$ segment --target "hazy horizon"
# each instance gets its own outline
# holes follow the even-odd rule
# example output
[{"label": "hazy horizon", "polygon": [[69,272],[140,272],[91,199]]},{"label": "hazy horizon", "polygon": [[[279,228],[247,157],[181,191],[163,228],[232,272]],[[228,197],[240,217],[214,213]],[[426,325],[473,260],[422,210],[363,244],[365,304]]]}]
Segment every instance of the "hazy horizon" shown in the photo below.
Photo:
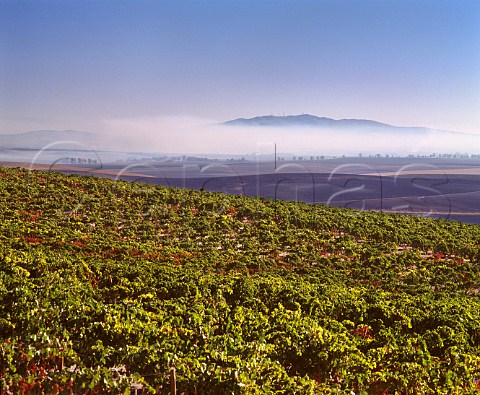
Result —
[{"label": "hazy horizon", "polygon": [[460,139],[447,136],[405,140],[386,136],[325,133],[320,137],[296,128],[274,132],[252,128],[237,129],[234,135],[223,128],[210,126],[232,119],[271,115],[307,113],[335,119],[367,119],[397,126],[411,126],[480,134],[480,5],[474,1],[324,1],[125,1],[2,1],[0,6],[0,134],[35,130],[76,130],[97,133],[106,141],[134,148],[148,147],[155,151],[249,153],[258,145],[276,143],[299,151],[352,152],[368,151],[399,152],[439,151],[445,148],[476,153],[480,138],[467,136]]},{"label": "hazy horizon", "polygon": [[387,125],[362,125],[334,126],[330,127],[297,125],[279,126],[255,126],[215,124],[185,126],[177,119],[171,119],[169,123],[164,123],[164,129],[169,132],[156,134],[148,132],[151,119],[139,125],[138,120],[131,122],[124,120],[112,126],[116,131],[115,140],[110,134],[78,133],[74,131],[48,131],[25,135],[19,134],[20,140],[13,137],[2,140],[0,135],[0,147],[6,149],[11,148],[62,149],[71,146],[75,149],[88,149],[100,151],[111,151],[157,153],[172,155],[182,154],[193,155],[226,155],[273,154],[275,144],[279,154],[326,156],[339,156],[343,155],[356,156],[361,153],[365,155],[382,154],[405,156],[409,155],[452,154],[457,153],[475,155],[480,155],[480,135],[460,133],[421,128],[398,128]]}]

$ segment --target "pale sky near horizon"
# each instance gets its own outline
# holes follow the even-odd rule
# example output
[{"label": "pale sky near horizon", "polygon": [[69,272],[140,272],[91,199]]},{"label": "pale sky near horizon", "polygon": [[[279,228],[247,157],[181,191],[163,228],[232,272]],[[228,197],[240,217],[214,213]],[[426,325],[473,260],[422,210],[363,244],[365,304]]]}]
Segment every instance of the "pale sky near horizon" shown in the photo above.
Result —
[{"label": "pale sky near horizon", "polygon": [[47,129],[71,129],[115,134],[140,127],[151,133],[178,123],[187,126],[261,115],[306,113],[334,118],[358,118],[375,120],[399,126],[421,126],[480,134],[480,1],[354,1],[350,0],[330,1],[102,1],[22,1],[0,0],[0,133]]}]

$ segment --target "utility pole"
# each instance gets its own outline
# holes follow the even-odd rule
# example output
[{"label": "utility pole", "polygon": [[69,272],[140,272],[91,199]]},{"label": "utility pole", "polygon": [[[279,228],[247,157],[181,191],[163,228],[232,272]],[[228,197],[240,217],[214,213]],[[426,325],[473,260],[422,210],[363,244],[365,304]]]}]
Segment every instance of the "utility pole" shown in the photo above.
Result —
[{"label": "utility pole", "polygon": [[277,168],[277,150],[276,143],[274,143],[274,162],[275,172]]}]

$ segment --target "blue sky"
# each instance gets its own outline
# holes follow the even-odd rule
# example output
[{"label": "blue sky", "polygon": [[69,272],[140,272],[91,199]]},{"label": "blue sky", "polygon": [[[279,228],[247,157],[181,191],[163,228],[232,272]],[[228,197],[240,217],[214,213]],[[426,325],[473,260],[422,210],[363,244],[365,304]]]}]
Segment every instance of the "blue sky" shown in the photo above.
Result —
[{"label": "blue sky", "polygon": [[192,125],[260,115],[308,113],[335,118],[365,118],[402,126],[413,125],[468,132],[480,132],[480,1],[192,1],[0,1],[0,133],[45,129],[73,129],[116,134],[140,127],[151,132],[180,123]]}]

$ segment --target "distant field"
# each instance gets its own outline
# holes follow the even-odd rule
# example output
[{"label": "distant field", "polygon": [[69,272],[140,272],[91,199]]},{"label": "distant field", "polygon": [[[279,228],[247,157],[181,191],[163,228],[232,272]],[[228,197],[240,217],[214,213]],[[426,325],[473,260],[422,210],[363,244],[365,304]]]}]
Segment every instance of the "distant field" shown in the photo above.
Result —
[{"label": "distant field", "polygon": [[[439,169],[429,170],[423,169],[413,170],[403,170],[401,173],[402,176],[409,175],[436,175],[440,174],[449,175],[480,175],[480,167],[466,167],[468,168],[444,169]],[[398,172],[385,172],[379,174],[382,176],[394,176],[398,174]]]},{"label": "distant field", "polygon": [[326,204],[331,206],[390,212],[395,212],[462,221],[468,223],[480,224],[480,160],[463,159],[355,158],[339,158],[320,161],[278,161],[276,169],[274,162],[224,162],[178,161],[168,160],[161,162],[120,162],[92,165],[54,165],[7,162],[0,163],[5,167],[21,167],[97,176],[160,185],[197,189],[249,196],[261,196],[272,199]]}]

